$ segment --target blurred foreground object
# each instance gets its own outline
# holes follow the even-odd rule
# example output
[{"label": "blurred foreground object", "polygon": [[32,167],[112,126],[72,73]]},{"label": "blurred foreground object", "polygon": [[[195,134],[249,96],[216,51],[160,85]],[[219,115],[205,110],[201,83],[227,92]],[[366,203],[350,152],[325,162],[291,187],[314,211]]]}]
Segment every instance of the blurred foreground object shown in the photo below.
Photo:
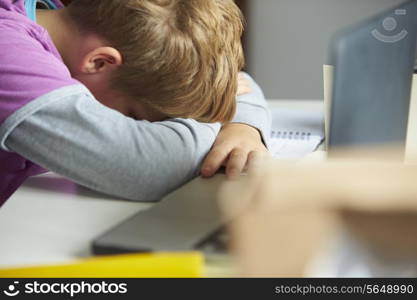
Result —
[{"label": "blurred foreground object", "polygon": [[[230,227],[232,239],[231,246],[242,268],[241,275],[251,277],[299,277],[306,274],[307,268],[314,258],[326,252],[326,245],[342,233],[351,241],[345,245],[340,241],[336,246],[336,255],[343,256],[338,259],[333,259],[333,263],[347,263],[351,266],[357,266],[356,270],[345,266],[333,266],[334,272],[326,273],[314,272],[321,276],[376,276],[389,277],[417,275],[417,165],[406,165],[398,161],[396,152],[370,151],[359,156],[357,151],[346,151],[335,159],[319,164],[296,165],[273,162],[256,170],[240,181],[228,183],[222,190],[221,198],[225,214],[237,216]],[[355,251],[360,248],[361,253],[365,251],[367,259],[363,260]],[[380,266],[374,271],[368,271],[372,264]],[[329,254],[326,259],[332,260]],[[354,249],[349,253],[342,253]],[[324,267],[325,261],[320,264]]]}]

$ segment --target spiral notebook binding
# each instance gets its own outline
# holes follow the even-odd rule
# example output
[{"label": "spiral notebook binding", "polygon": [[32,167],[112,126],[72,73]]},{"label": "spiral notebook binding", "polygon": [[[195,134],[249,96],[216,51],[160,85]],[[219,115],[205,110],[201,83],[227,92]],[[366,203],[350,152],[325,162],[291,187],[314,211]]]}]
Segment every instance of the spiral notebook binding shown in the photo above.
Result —
[{"label": "spiral notebook binding", "polygon": [[271,137],[271,138],[276,139],[280,139],[299,140],[308,140],[311,138],[312,134],[309,132],[288,131],[287,131],[273,131]]}]

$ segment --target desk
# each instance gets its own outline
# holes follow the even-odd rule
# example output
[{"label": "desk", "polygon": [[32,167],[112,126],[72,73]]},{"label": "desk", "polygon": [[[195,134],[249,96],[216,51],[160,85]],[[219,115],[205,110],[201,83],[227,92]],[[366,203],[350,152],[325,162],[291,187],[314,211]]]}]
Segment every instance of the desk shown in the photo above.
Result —
[{"label": "desk", "polygon": [[[96,237],[127,218],[142,210],[149,208],[151,204],[138,203],[119,200],[90,191],[54,174],[47,174],[29,179],[6,203],[0,210],[0,267],[13,267],[25,265],[33,265],[53,263],[65,263],[83,257],[91,256],[90,245],[92,240]],[[176,197],[207,197],[208,201],[214,198],[217,190],[224,179],[224,175],[218,175],[214,178],[209,180],[198,178],[183,187],[165,198],[164,200],[168,201]],[[322,101],[272,100],[271,107],[277,108],[281,107],[298,109],[317,110],[323,110]]]}]

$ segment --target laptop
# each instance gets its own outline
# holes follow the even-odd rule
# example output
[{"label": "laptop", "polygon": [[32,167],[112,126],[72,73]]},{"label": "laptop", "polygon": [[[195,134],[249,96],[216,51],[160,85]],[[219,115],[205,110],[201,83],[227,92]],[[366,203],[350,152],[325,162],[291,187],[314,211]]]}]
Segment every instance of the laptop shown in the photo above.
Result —
[{"label": "laptop", "polygon": [[195,179],[193,183],[184,186],[166,197],[160,202],[154,205],[150,209],[137,213],[132,217],[106,232],[93,241],[92,248],[93,254],[104,255],[141,252],[170,251],[182,251],[199,250],[212,255],[223,253],[227,243],[226,236],[223,232],[224,224],[230,222],[222,214],[216,200],[218,192],[223,180],[221,175],[209,181],[199,178]]},{"label": "laptop", "polygon": [[[338,34],[332,44],[332,58],[335,69],[334,88],[329,146],[331,150],[339,146],[395,143],[405,145],[409,108],[411,83],[416,51],[417,9],[417,0],[413,0]],[[185,186],[148,210],[140,212],[103,234],[93,241],[92,249],[95,254],[114,254],[134,252],[181,251],[200,250],[207,253],[218,253],[226,249],[227,237],[222,230],[229,221],[222,216],[216,200],[217,189],[200,179],[196,179],[192,191],[190,185]]]},{"label": "laptop", "polygon": [[334,67],[334,73],[333,90],[329,140],[329,152],[339,147],[353,146],[382,145],[392,144],[405,150],[410,102],[411,87],[416,57],[417,13],[417,0],[406,2],[399,7],[339,33],[333,40],[331,48],[331,63]]}]

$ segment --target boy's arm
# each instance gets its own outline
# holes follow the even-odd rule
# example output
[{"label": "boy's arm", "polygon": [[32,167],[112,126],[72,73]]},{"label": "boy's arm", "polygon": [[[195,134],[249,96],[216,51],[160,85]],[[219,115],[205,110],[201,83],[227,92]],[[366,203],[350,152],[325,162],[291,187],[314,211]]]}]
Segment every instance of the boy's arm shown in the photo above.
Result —
[{"label": "boy's arm", "polygon": [[[33,101],[23,109],[36,109],[36,112],[28,116],[21,122],[10,117],[1,128],[9,128],[10,134],[2,132],[0,135],[6,137],[3,145],[9,150],[19,154],[49,170],[64,176],[88,188],[108,194],[133,200],[146,201],[155,201],[188,181],[197,175],[198,168],[214,141],[220,128],[219,124],[205,124],[190,120],[177,119],[155,123],[134,120],[104,106],[94,99],[87,89],[81,85],[75,85],[56,90]],[[63,97],[56,97],[56,93],[68,95]],[[11,123],[16,123],[16,127]]]},{"label": "boy's arm", "polygon": [[[185,183],[197,175],[202,161],[212,146],[220,128],[220,124],[205,124],[190,120],[177,119],[158,123],[152,123],[130,119],[100,104],[82,85],[63,88],[69,91],[58,91],[69,96],[57,98],[53,95],[56,91],[41,97],[30,104],[27,109],[36,107],[36,111],[15,126],[4,126],[10,128],[5,144],[8,149],[17,153],[50,170],[67,177],[82,185],[101,192],[133,200],[148,201],[158,200],[164,195]],[[255,114],[259,111],[265,113],[263,98],[249,94],[239,97],[239,114],[242,106],[250,114],[251,109]],[[262,133],[268,130],[267,121],[253,121],[250,126],[259,127]],[[242,118],[241,122],[246,122],[251,117],[247,116]],[[260,114],[259,119],[265,118]]]}]

